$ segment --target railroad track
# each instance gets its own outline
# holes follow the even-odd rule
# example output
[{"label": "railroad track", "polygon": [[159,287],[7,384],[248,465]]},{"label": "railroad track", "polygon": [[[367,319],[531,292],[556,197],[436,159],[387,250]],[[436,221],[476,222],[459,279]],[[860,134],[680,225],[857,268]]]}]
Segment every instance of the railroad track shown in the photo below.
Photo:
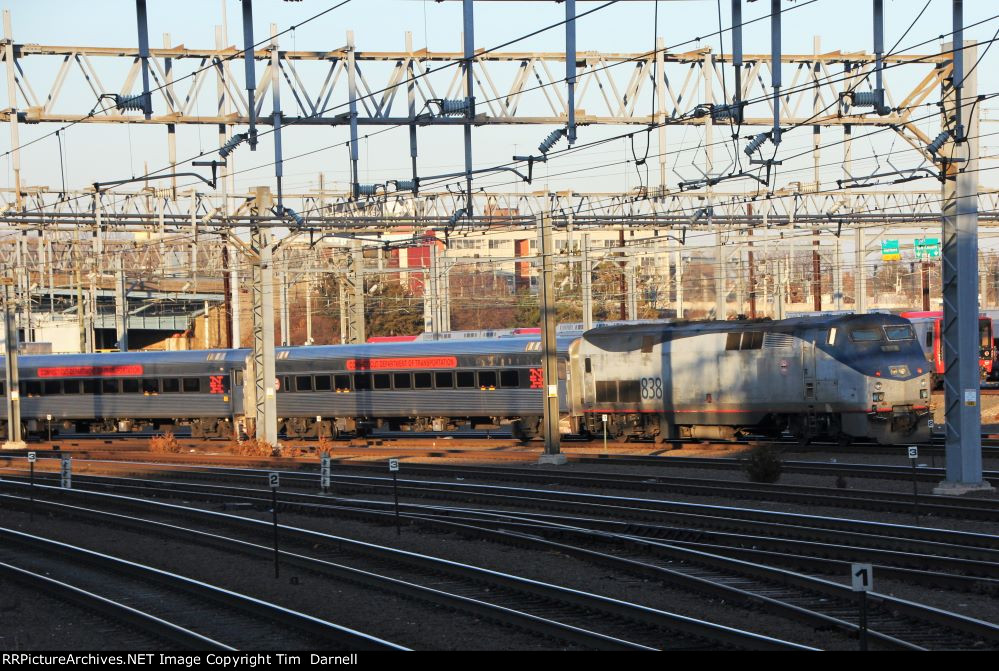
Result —
[{"label": "railroad track", "polygon": [[[783,533],[795,529],[794,538],[822,542],[841,542],[844,534],[850,534],[852,544],[911,553],[925,552],[927,547],[941,555],[994,561],[999,550],[999,538],[991,535],[860,521],[838,518],[654,499],[476,484],[401,479],[398,492],[407,500],[419,498],[485,505],[498,505],[517,510],[579,514],[635,523],[652,523],[748,533]],[[176,480],[74,474],[74,485],[105,491],[163,496],[201,496],[219,502],[255,501],[269,505],[269,490],[251,487],[205,484],[183,481],[193,479],[263,484],[264,474],[243,469],[192,469],[172,474]],[[340,475],[334,478],[334,489],[340,495],[351,492],[373,493],[384,496],[384,500],[363,503],[377,507],[392,498],[393,481],[386,477]],[[283,506],[328,504],[328,497],[284,489],[281,498]],[[288,472],[283,479],[287,486],[318,487],[317,475]],[[25,475],[3,470],[5,479],[26,482]],[[51,473],[38,473],[35,477],[55,479]],[[899,537],[899,530],[905,530],[905,537]]]},{"label": "railroad track", "polygon": [[[302,569],[358,583],[455,609],[549,637],[596,649],[681,650],[726,648],[747,649],[809,649],[788,642],[606,597],[478,567],[314,531],[284,526],[280,527],[282,546],[292,545],[310,551],[314,556],[282,550],[281,561]],[[202,528],[182,527],[154,520],[51,501],[36,502],[47,511],[159,535],[178,537],[187,542],[211,545],[225,550],[269,558],[273,551],[269,546],[222,536],[237,530],[266,542],[272,532],[271,524],[238,516],[114,496],[101,502],[142,508],[148,514],[181,517],[187,525],[202,524]],[[6,505],[30,506],[25,498],[0,495]],[[346,565],[363,561],[365,569]],[[56,489],[52,494],[59,495],[66,493]]]},{"label": "railroad track", "polygon": [[405,650],[401,646],[280,606],[172,573],[83,548],[0,526],[0,558],[9,575],[18,574],[25,578],[44,576],[71,588],[80,599],[87,593],[122,615],[129,610],[134,624],[149,627],[149,631],[192,649],[238,650],[243,649],[296,649]]},{"label": "railroad track", "polygon": [[[521,482],[615,490],[622,490],[781,502],[818,506],[911,514],[917,509],[912,494],[906,493],[779,484],[752,483],[661,475],[643,475],[600,472],[560,472],[530,468],[405,464],[406,475]],[[96,460],[79,461],[75,463],[141,474],[151,469],[171,469],[170,477],[200,478],[253,483],[266,476],[264,470]],[[947,497],[922,494],[918,500],[919,514],[999,522],[999,503],[989,499]],[[388,480],[382,477],[344,475],[339,468],[334,478],[340,492],[377,492],[387,486]],[[289,473],[289,482],[300,482],[305,486],[318,486],[318,473]],[[350,470],[377,470],[379,465],[351,463],[345,467]],[[420,480],[402,480],[402,487],[411,489],[420,486]],[[474,485],[441,482],[442,487],[466,489]],[[809,464],[801,467],[819,473],[824,467]],[[738,467],[738,460],[725,460],[724,467]],[[4,468],[0,472],[19,474],[15,468]],[[705,459],[695,462],[701,467],[714,460]],[[897,477],[901,477],[901,472],[885,469]],[[8,456],[7,463],[14,463],[16,459]]]},{"label": "railroad track", "polygon": [[[750,608],[757,608],[812,625],[850,635],[857,631],[855,597],[848,588],[831,582],[751,562],[738,560],[661,541],[638,537],[634,532],[626,534],[584,528],[570,520],[464,510],[443,511],[425,506],[423,512],[406,514],[413,520],[459,531],[464,534],[484,534],[492,539],[571,555],[647,579],[654,579]],[[871,635],[884,647],[896,649],[970,649],[999,646],[999,626],[874,593],[871,597]],[[218,513],[187,509],[192,517],[214,516]],[[145,502],[135,503],[131,504],[162,507],[166,504]],[[185,509],[175,506],[167,507],[176,512]],[[254,520],[239,523],[262,525]]]}]

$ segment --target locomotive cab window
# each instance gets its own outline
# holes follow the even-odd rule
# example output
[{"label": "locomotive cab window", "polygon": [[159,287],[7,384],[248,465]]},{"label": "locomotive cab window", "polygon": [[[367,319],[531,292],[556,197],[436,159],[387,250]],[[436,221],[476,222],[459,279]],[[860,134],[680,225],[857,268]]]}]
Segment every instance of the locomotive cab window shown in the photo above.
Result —
[{"label": "locomotive cab window", "polygon": [[872,328],[870,329],[855,329],[850,332],[850,339],[855,342],[880,342],[882,339],[882,335],[878,328]]},{"label": "locomotive cab window", "polygon": [[836,341],[837,329],[836,327],[832,327],[829,331],[827,338],[827,344],[831,346],[835,345]]},{"label": "locomotive cab window", "polygon": [[885,333],[889,341],[913,340],[915,337],[912,327],[908,325],[898,325],[894,326],[888,326],[884,327]]}]

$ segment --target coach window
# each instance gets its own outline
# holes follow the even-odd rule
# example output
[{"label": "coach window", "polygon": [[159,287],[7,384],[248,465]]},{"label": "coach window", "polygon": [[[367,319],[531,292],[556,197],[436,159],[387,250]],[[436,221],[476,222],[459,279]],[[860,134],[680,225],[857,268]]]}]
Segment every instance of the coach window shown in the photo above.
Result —
[{"label": "coach window", "polygon": [[431,373],[425,372],[418,372],[413,374],[414,382],[414,388],[419,389],[428,389],[432,388],[432,377]]},{"label": "coach window", "polygon": [[146,378],[141,381],[143,394],[152,395],[159,393],[159,387],[158,380],[154,378]]},{"label": "coach window", "polygon": [[62,382],[63,390],[63,394],[77,394],[81,393],[81,380],[71,379],[73,380],[65,380]]},{"label": "coach window", "polygon": [[330,391],[332,388],[332,379],[330,375],[315,375],[315,391]]},{"label": "coach window", "polygon": [[497,385],[497,375],[495,371],[479,371],[479,384],[480,388],[490,388],[495,389]]},{"label": "coach window", "polygon": [[351,388],[350,377],[349,375],[337,375],[334,377],[335,389],[338,391],[350,391]]},{"label": "coach window", "polygon": [[85,379],[82,381],[83,389],[83,393],[86,394],[96,395],[101,393],[100,387],[98,383],[100,380],[93,379]]},{"label": "coach window", "polygon": [[0,383],[0,396],[6,396],[5,383],[1,382]]},{"label": "coach window", "polygon": [[182,379],[182,388],[185,393],[196,393],[201,391],[201,387],[200,378],[193,377],[191,378],[186,377]]},{"label": "coach window", "polygon": [[122,380],[122,393],[139,393],[140,387],[139,380],[135,378],[127,378]]},{"label": "coach window", "polygon": [[48,396],[53,395],[57,395],[61,393],[61,384],[59,380],[46,380],[43,384],[44,395]]},{"label": "coach window", "polygon": [[454,374],[451,372],[435,372],[435,388],[454,388]]},{"label": "coach window", "polygon": [[280,381],[278,392],[289,392],[293,391],[291,384],[291,376],[281,376]]},{"label": "coach window", "polygon": [[463,371],[456,374],[456,386],[459,388],[476,388],[475,380],[475,376],[474,372],[468,371]]},{"label": "coach window", "polygon": [[296,391],[313,391],[312,376],[296,376],[295,380],[296,386]]},{"label": "coach window", "polygon": [[176,378],[163,378],[162,381],[162,391],[165,393],[175,393],[180,391],[180,380]]},{"label": "coach window", "polygon": [[119,393],[119,379],[103,379],[101,382],[101,394],[115,394]]},{"label": "coach window", "polygon": [[520,386],[519,375],[519,371],[515,370],[503,370],[500,374],[501,385],[505,388],[516,388]]},{"label": "coach window", "polygon": [[41,383],[38,381],[22,381],[20,386],[22,395],[29,397],[40,396],[41,394]]},{"label": "coach window", "polygon": [[391,379],[389,374],[385,373],[373,373],[374,389],[378,390],[391,389]]},{"label": "coach window", "polygon": [[359,373],[354,375],[354,388],[357,390],[369,390],[372,388],[371,381],[371,373]]},{"label": "coach window", "polygon": [[410,373],[395,373],[393,376],[394,389],[408,389],[412,388],[412,379]]},{"label": "coach window", "polygon": [[244,374],[243,370],[238,369],[234,371],[234,381],[235,385],[240,386],[243,384],[243,378]]}]

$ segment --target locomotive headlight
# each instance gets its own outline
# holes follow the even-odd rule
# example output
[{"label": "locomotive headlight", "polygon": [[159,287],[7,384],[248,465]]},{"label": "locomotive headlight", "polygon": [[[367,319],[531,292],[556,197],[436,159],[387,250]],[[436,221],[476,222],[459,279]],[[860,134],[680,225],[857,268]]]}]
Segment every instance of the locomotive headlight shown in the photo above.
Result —
[{"label": "locomotive headlight", "polygon": [[920,397],[921,399],[925,399],[929,398],[929,390],[927,389],[921,389],[920,392]]},{"label": "locomotive headlight", "polygon": [[925,378],[924,377],[921,381],[921,387],[927,387],[928,385],[928,380]]},{"label": "locomotive headlight", "polygon": [[880,390],[884,387],[883,386],[882,382],[878,381],[873,384],[875,390]]},{"label": "locomotive headlight", "polygon": [[873,394],[873,401],[876,402],[880,402],[884,401],[884,396],[885,396],[884,392],[877,392]]}]

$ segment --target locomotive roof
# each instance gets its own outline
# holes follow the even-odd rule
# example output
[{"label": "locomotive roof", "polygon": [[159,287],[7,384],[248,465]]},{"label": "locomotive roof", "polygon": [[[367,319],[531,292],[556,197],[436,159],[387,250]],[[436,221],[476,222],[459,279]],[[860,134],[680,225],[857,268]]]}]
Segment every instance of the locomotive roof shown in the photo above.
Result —
[{"label": "locomotive roof", "polygon": [[592,329],[583,334],[584,339],[590,340],[595,337],[602,339],[606,337],[652,335],[661,337],[681,337],[707,333],[734,332],[745,331],[793,334],[806,329],[891,324],[909,324],[908,320],[896,315],[880,313],[863,314],[804,316],[781,320],[762,319],[725,321],[717,320],[678,320],[670,323],[654,324],[620,325]]}]

